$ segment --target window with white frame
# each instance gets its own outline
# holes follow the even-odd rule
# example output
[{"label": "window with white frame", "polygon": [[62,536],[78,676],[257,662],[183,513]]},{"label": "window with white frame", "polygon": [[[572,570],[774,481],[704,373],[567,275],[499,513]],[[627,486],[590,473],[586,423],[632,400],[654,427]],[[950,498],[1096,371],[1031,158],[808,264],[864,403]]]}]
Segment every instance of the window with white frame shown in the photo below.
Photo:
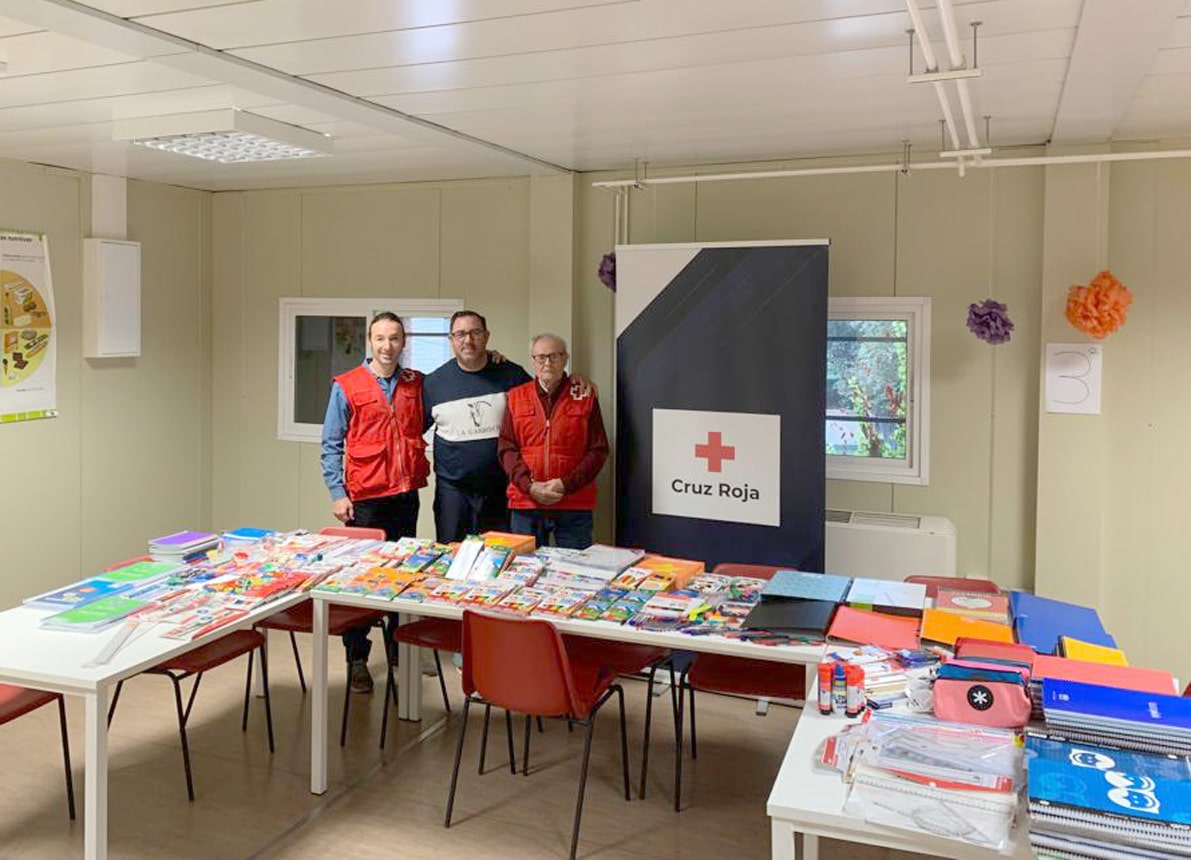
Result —
[{"label": "window with white frame", "polygon": [[464,306],[459,299],[330,299],[280,298],[278,438],[290,441],[319,441],[332,378],[358,365],[370,356],[367,338],[367,324],[378,312],[391,311],[402,319],[406,333],[406,344],[399,360],[401,365],[428,373],[436,369],[451,357],[449,317]]},{"label": "window with white frame", "polygon": [[825,434],[827,478],[915,484],[928,484],[930,298],[860,298],[840,297],[829,300]]}]

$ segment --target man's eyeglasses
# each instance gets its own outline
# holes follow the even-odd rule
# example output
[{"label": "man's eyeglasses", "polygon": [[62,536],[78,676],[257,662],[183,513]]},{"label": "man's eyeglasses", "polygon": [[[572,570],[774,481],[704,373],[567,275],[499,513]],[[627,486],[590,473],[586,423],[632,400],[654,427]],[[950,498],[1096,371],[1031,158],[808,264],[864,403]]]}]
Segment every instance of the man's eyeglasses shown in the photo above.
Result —
[{"label": "man's eyeglasses", "polygon": [[563,361],[566,356],[566,352],[550,352],[552,353],[537,354],[530,356],[536,365],[544,365],[548,363],[554,363]]},{"label": "man's eyeglasses", "polygon": [[457,342],[461,342],[467,339],[479,340],[487,333],[485,329],[476,328],[462,331],[451,332],[450,337]]}]

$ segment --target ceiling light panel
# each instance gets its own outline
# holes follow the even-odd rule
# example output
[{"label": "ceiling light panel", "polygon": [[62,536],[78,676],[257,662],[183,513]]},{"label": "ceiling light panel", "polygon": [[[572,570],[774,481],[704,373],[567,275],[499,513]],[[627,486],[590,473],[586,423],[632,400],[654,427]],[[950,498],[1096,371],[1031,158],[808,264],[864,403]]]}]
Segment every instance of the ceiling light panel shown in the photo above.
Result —
[{"label": "ceiling light panel", "polygon": [[299,159],[331,155],[331,142],[328,136],[241,110],[219,110],[118,120],[114,122],[113,133],[114,140],[125,140],[139,146],[224,164]]}]

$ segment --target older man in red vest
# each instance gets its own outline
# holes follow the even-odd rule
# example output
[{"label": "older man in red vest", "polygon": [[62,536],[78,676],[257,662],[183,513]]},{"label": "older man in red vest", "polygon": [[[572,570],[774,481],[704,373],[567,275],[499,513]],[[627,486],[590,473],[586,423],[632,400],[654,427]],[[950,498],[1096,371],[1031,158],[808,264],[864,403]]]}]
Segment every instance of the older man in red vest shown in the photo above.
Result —
[{"label": "older man in red vest", "polygon": [[566,372],[568,357],[566,342],[554,334],[541,334],[533,339],[530,350],[536,379],[510,390],[498,444],[498,456],[510,482],[507,491],[512,531],[536,536],[539,545],[548,545],[552,536],[555,546],[581,549],[591,545],[596,491],[594,480],[607,459],[609,447],[595,391],[573,382]]}]

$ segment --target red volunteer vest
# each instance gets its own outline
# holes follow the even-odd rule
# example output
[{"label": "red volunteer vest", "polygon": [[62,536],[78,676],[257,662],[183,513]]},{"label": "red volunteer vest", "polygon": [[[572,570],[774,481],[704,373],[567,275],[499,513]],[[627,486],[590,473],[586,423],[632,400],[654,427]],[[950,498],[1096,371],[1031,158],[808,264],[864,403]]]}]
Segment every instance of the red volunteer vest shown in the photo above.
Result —
[{"label": "red volunteer vest", "polygon": [[[587,452],[589,417],[594,404],[593,396],[577,397],[574,386],[560,395],[550,416],[546,416],[537,388],[539,383],[535,380],[509,390],[507,397],[507,406],[522,458],[529,468],[534,481],[547,481],[567,475],[577,466]],[[510,509],[568,510],[593,510],[596,503],[596,484],[590,483],[565,496],[558,504],[543,507],[510,482],[507,491]]]},{"label": "red volunteer vest", "polygon": [[351,412],[345,440],[344,470],[347,493],[352,500],[363,500],[400,494],[426,486],[429,469],[423,436],[422,373],[411,369],[401,369],[391,402],[385,400],[384,393],[369,369],[361,365],[335,378],[346,396]]}]

